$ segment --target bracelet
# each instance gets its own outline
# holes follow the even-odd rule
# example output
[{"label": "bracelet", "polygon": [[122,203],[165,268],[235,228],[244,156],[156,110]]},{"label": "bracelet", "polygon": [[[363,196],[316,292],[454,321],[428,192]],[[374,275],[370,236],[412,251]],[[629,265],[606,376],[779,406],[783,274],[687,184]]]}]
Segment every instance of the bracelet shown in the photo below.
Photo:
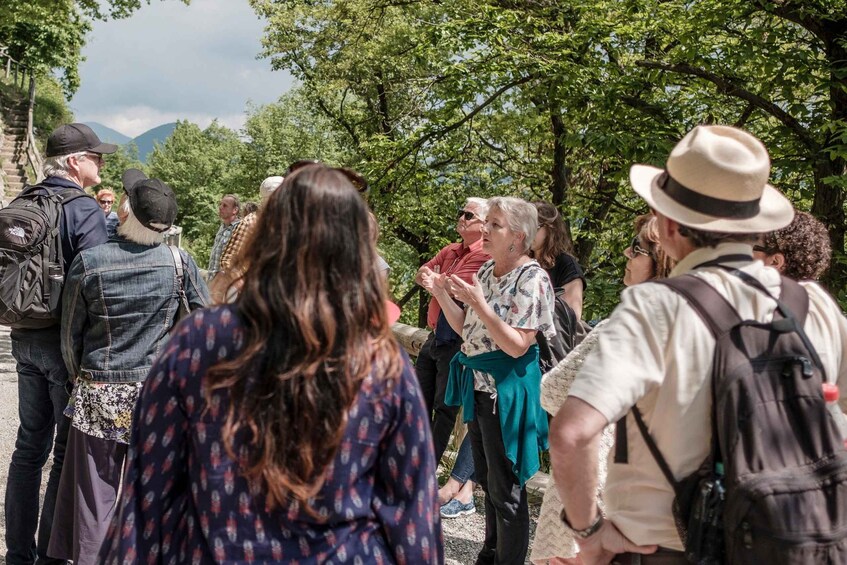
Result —
[{"label": "bracelet", "polygon": [[567,518],[564,507],[560,514],[560,519],[566,527],[572,531],[574,535],[583,540],[586,539],[596,533],[602,526],[604,522],[604,515],[598,510],[598,515],[594,522],[586,528],[578,530],[572,527]]}]

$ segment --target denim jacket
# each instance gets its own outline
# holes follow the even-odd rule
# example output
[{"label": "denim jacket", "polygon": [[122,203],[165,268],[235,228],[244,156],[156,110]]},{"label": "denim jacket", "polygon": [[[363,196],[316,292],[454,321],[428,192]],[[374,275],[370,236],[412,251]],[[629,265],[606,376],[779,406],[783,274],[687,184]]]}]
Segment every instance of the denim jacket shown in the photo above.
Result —
[{"label": "denim jacket", "polygon": [[[103,383],[120,383],[141,382],[146,378],[153,361],[164,347],[178,311],[177,279],[173,256],[166,244],[150,246],[132,242],[116,234],[106,243],[80,252],[73,262],[65,280],[61,327],[62,353],[70,375]],[[191,310],[206,306],[209,301],[208,290],[193,259],[180,249],[184,267],[184,288]]]}]

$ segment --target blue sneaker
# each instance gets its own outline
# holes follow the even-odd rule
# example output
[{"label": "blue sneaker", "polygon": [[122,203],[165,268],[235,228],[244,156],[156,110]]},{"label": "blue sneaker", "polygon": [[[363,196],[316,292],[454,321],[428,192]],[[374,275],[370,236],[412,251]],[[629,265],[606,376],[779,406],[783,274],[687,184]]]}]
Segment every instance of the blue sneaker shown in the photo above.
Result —
[{"label": "blue sneaker", "polygon": [[454,518],[475,513],[476,509],[473,500],[465,504],[456,499],[451,499],[449,502],[441,506],[440,513],[443,518]]}]

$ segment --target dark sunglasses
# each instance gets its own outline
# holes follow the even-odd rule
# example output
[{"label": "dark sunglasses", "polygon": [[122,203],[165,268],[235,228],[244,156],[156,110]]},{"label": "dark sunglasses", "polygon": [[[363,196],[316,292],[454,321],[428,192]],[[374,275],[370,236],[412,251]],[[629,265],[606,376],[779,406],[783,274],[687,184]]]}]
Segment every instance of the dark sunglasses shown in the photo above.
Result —
[{"label": "dark sunglasses", "polygon": [[629,247],[633,254],[638,255],[651,256],[650,251],[641,246],[638,236],[635,236],[632,241]]},{"label": "dark sunglasses", "polygon": [[458,209],[457,219],[460,219],[464,217],[465,221],[469,221],[475,218],[476,218],[476,214],[473,212],[462,209]]},{"label": "dark sunglasses", "polygon": [[308,166],[317,165],[324,165],[331,169],[342,173],[360,193],[365,193],[369,190],[369,186],[365,178],[359,173],[352,169],[345,167],[331,167],[317,160],[304,159],[296,161],[288,166],[283,176],[287,176],[292,173]]}]

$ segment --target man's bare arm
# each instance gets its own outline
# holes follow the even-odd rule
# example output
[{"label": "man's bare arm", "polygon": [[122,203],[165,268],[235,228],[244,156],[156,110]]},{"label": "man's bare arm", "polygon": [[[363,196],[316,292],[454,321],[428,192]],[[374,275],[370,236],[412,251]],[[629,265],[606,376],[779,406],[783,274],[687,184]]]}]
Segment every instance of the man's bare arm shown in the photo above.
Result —
[{"label": "man's bare arm", "polygon": [[600,440],[603,430],[608,423],[605,417],[589,404],[575,397],[568,397],[552,421],[549,435],[551,462],[556,486],[570,522],[575,529],[585,529],[596,520],[598,510],[596,500]]}]

